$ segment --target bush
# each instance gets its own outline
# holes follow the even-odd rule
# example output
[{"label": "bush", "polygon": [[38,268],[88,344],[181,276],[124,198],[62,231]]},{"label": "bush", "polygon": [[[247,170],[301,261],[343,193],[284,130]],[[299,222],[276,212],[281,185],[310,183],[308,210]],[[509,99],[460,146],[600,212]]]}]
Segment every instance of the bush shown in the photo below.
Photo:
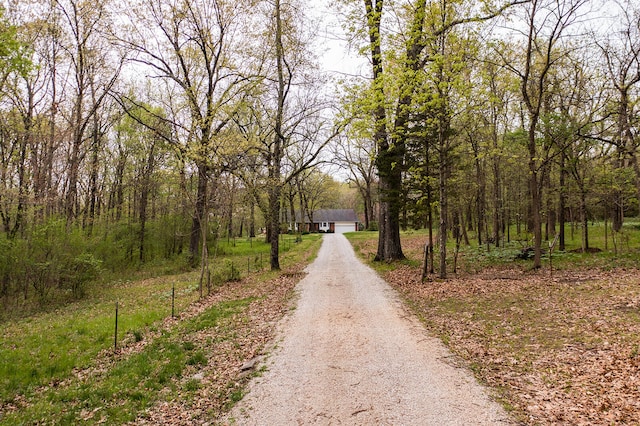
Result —
[{"label": "bush", "polygon": [[215,284],[221,284],[226,282],[235,281],[239,281],[241,277],[240,275],[240,271],[230,259],[224,259],[221,265],[214,265],[214,272],[212,275],[212,282]]},{"label": "bush", "polygon": [[86,284],[96,279],[100,274],[102,262],[89,253],[84,253],[71,260],[65,269],[66,271],[64,282],[72,291],[74,297],[79,298],[85,295]]}]

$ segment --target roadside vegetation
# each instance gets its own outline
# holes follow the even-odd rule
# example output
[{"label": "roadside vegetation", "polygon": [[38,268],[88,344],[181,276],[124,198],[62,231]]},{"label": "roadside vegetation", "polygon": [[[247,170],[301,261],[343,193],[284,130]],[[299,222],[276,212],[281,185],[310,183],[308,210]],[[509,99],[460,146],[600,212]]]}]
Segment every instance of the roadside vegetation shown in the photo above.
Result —
[{"label": "roadside vegetation", "polygon": [[[63,424],[93,423],[122,424],[130,421],[156,423],[162,419],[185,423],[197,418],[212,419],[242,396],[242,384],[253,371],[241,372],[241,364],[259,355],[270,338],[276,321],[286,312],[293,287],[302,276],[301,267],[313,259],[320,242],[319,235],[305,235],[300,243],[295,243],[295,236],[281,236],[283,272],[268,272],[268,245],[263,241],[239,239],[220,242],[215,259],[212,252],[212,286],[200,298],[199,271],[103,283],[99,281],[87,285],[88,296],[79,301],[47,312],[2,321],[0,341],[0,425],[48,423]],[[118,340],[115,348],[115,302],[119,307]],[[172,318],[172,294],[175,298]],[[260,267],[261,253],[264,264]]]},{"label": "roadside vegetation", "polygon": [[[430,331],[437,335],[476,375],[478,379],[492,388],[496,397],[523,424],[588,424],[601,425],[637,423],[640,409],[640,230],[637,223],[627,222],[614,249],[611,238],[605,245],[603,224],[590,226],[593,247],[600,248],[590,253],[581,253],[579,232],[567,240],[567,251],[553,251],[551,269],[547,252],[541,269],[532,269],[532,260],[517,260],[528,240],[526,234],[503,247],[461,246],[457,272],[444,281],[432,273],[421,282],[423,251],[427,235],[421,231],[402,233],[402,243],[407,260],[393,263],[372,262],[376,251],[376,233],[347,234],[357,253],[379,272],[404,298]],[[452,245],[449,252],[452,257],[455,249]]]}]

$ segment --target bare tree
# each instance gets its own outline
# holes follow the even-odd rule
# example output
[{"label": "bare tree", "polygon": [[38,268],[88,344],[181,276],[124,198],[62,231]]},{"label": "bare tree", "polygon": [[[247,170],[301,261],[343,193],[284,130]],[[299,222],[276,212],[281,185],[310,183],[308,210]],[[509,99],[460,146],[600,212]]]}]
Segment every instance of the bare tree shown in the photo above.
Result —
[{"label": "bare tree", "polygon": [[504,65],[517,75],[520,81],[520,91],[527,114],[527,140],[529,183],[529,191],[531,199],[531,215],[534,238],[534,268],[541,267],[542,245],[542,188],[545,168],[549,157],[541,155],[538,137],[539,125],[545,99],[549,92],[548,77],[551,70],[556,66],[558,59],[564,57],[574,46],[564,43],[570,27],[579,18],[579,14],[587,0],[562,1],[558,0],[533,0],[525,6],[523,31],[517,30],[524,38],[524,52],[511,60],[505,60]]},{"label": "bare tree", "polygon": [[348,132],[346,136],[342,137],[336,145],[334,150],[335,156],[335,161],[348,171],[349,175],[348,182],[353,183],[362,199],[364,207],[364,223],[365,229],[369,230],[374,219],[374,198],[376,194],[376,187],[375,150],[370,137],[359,137]]},{"label": "bare tree", "polygon": [[66,182],[65,211],[68,223],[76,219],[79,209],[78,186],[80,166],[86,155],[86,147],[87,133],[96,114],[119,77],[124,57],[113,59],[113,52],[105,42],[103,35],[110,21],[105,3],[96,3],[84,0],[55,0],[56,7],[60,12],[66,35],[63,39],[62,49],[71,65],[69,69],[72,80],[71,88],[73,95],[71,109],[63,114],[70,129],[70,142],[68,158]]},{"label": "bare tree", "polygon": [[212,175],[218,174],[222,166],[220,153],[224,144],[222,133],[249,92],[254,80],[243,71],[243,56],[240,46],[244,40],[241,34],[250,15],[250,3],[221,0],[208,1],[188,0],[177,5],[168,0],[145,0],[139,8],[131,9],[131,37],[122,41],[135,52],[134,61],[149,68],[153,77],[164,80],[168,89],[165,93],[176,97],[164,100],[165,103],[178,103],[175,108],[185,107],[168,116],[174,131],[169,141],[196,166],[197,182],[189,250],[192,261],[196,261],[206,229],[204,225],[208,210],[207,203],[208,186]]},{"label": "bare tree", "polygon": [[279,255],[280,214],[283,188],[304,171],[318,164],[321,151],[340,131],[334,125],[334,118],[328,113],[330,107],[317,83],[308,78],[314,73],[314,66],[309,60],[308,44],[300,27],[305,20],[302,8],[297,2],[266,1],[268,18],[267,34],[271,34],[262,50],[267,53],[261,66],[264,78],[251,103],[247,102],[247,108],[236,120],[238,127],[249,145],[242,170],[242,179],[253,194],[266,219],[267,239],[271,244],[270,259],[271,269],[280,270]]},{"label": "bare tree", "polygon": [[[597,42],[605,61],[610,83],[616,94],[616,107],[617,127],[613,142],[616,146],[618,151],[617,168],[631,167],[635,174],[635,179],[638,202],[640,203],[640,165],[637,157],[639,145],[636,121],[637,112],[634,110],[638,99],[634,99],[633,90],[640,81],[640,8],[629,2],[619,4],[620,18],[620,30],[609,33],[606,39]],[[615,205],[613,222],[614,230],[619,231],[622,227],[624,203],[619,193]]]}]

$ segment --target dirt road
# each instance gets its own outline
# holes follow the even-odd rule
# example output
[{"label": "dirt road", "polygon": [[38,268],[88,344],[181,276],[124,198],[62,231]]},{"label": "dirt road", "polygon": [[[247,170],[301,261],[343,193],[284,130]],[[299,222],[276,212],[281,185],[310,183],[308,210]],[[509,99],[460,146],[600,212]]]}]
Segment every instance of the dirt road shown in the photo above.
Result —
[{"label": "dirt road", "polygon": [[467,371],[452,365],[454,359],[438,340],[426,334],[418,321],[404,308],[391,288],[370,269],[356,258],[350,245],[343,235],[326,235],[316,261],[308,267],[309,275],[298,284],[300,294],[297,308],[281,325],[280,338],[266,363],[267,371],[251,383],[248,394],[232,411],[227,423],[246,425],[480,425],[511,424],[500,406],[489,399],[486,392]]}]

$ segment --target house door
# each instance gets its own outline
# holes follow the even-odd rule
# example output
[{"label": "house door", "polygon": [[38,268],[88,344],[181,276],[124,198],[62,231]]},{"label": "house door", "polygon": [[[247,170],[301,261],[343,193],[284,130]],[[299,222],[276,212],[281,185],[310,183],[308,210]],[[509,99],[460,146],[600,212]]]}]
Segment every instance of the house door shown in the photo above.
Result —
[{"label": "house door", "polygon": [[355,223],[336,223],[335,226],[335,231],[336,233],[355,232],[356,230]]}]

